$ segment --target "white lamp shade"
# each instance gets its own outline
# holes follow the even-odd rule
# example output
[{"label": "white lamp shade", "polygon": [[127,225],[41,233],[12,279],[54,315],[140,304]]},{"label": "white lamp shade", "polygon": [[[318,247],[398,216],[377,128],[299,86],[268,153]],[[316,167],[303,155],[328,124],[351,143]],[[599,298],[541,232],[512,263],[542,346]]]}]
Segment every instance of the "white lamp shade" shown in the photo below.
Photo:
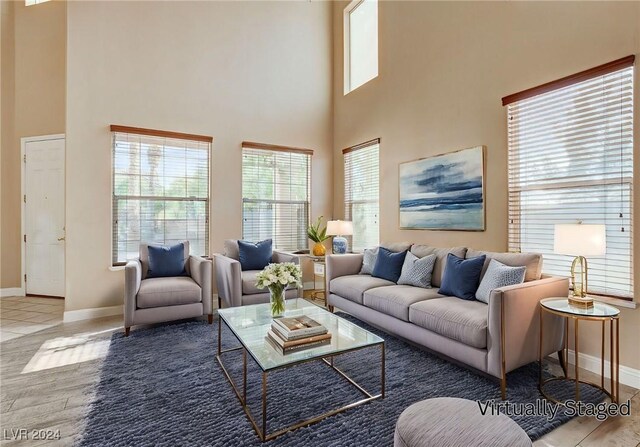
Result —
[{"label": "white lamp shade", "polygon": [[605,225],[593,224],[556,224],[554,234],[554,252],[557,254],[562,254],[578,256],[601,256],[606,254],[606,229]]},{"label": "white lamp shade", "polygon": [[351,221],[333,220],[335,221],[327,221],[327,235],[335,236],[340,235],[338,236],[353,235],[353,225]]}]

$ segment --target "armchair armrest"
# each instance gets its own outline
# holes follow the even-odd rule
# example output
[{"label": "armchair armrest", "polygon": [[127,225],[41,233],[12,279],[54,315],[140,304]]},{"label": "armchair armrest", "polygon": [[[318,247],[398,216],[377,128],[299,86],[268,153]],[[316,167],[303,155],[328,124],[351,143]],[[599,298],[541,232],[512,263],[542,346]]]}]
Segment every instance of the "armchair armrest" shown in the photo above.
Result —
[{"label": "armchair armrest", "polygon": [[139,259],[127,261],[125,268],[125,280],[124,303],[124,313],[125,327],[129,327],[133,325],[133,319],[136,308],[136,297],[141,285],[142,277],[142,267]]},{"label": "armchair armrest", "polygon": [[332,279],[342,276],[358,274],[362,268],[363,258],[363,254],[341,254],[337,255],[327,255],[325,259],[326,266],[326,270],[325,274],[326,278],[325,291],[330,292],[329,286]]},{"label": "armchair armrest", "polygon": [[[545,298],[568,296],[569,288],[569,279],[564,277],[546,277],[542,279],[500,288],[493,290],[489,298],[488,321],[488,371],[497,377],[502,377],[502,365],[504,356],[504,373],[508,372],[538,359],[539,352],[540,334],[539,328],[540,318],[539,301]],[[558,351],[563,347],[564,329],[564,318],[546,313],[544,317],[544,335],[543,356]]]},{"label": "armchair armrest", "polygon": [[300,264],[300,259],[297,255],[289,253],[282,252],[275,250],[272,253],[272,260],[274,263],[278,263],[291,262],[295,264]]},{"label": "armchair armrest", "polygon": [[215,267],[217,288],[219,297],[224,301],[225,307],[234,307],[242,305],[242,294],[241,271],[240,262],[234,259],[225,256],[221,254],[214,254],[213,256]]},{"label": "armchair armrest", "polygon": [[212,261],[198,256],[191,255],[189,258],[189,265],[192,279],[201,287],[203,308],[203,313],[207,315],[212,314]]}]

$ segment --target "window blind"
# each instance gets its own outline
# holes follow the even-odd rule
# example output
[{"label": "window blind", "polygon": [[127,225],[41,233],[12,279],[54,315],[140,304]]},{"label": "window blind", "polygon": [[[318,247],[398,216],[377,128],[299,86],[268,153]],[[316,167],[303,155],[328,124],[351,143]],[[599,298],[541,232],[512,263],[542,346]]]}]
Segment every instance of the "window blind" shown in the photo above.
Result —
[{"label": "window blind", "polygon": [[379,138],[357,146],[344,150],[345,212],[345,220],[353,221],[353,234],[351,242],[352,251],[360,252],[367,248],[379,245]]},{"label": "window blind", "polygon": [[633,67],[628,67],[562,88],[508,104],[508,120],[509,250],[517,252],[541,252],[544,256],[543,272],[568,277],[573,256],[554,254],[554,224],[565,223],[606,224],[606,256],[589,258],[589,293],[631,297],[633,293],[632,229],[633,137]]},{"label": "window blind", "polygon": [[112,256],[114,265],[122,264],[127,260],[138,256],[140,242],[168,245],[189,240],[191,254],[208,255],[209,175],[210,142],[206,142],[115,131],[112,135],[113,147],[113,241]]},{"label": "window blind", "polygon": [[309,222],[310,192],[311,151],[295,150],[295,151],[263,149],[243,145],[242,154],[243,228],[243,239],[255,242],[269,238],[273,239],[274,248],[287,251],[294,251],[308,248],[307,231]]}]

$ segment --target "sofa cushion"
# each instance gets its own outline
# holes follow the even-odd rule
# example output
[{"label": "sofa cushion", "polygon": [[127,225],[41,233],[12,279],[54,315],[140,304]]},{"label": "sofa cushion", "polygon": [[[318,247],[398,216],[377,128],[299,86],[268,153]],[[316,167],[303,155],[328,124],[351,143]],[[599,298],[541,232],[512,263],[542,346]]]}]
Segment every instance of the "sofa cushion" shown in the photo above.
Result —
[{"label": "sofa cushion", "polygon": [[[146,279],[148,275],[149,263],[149,253],[148,246],[152,244],[142,242],[139,246],[139,259],[142,267],[141,278]],[[180,241],[184,246],[184,252],[185,268],[187,275],[190,275],[190,267],[189,258],[190,248],[189,241]]]},{"label": "sofa cushion", "polygon": [[412,304],[429,299],[443,297],[434,289],[428,289],[404,285],[394,285],[390,286],[378,287],[366,291],[364,294],[363,303],[365,306],[383,313],[405,321],[409,321],[409,308]]},{"label": "sofa cushion", "polygon": [[440,293],[444,295],[452,295],[465,300],[475,300],[475,294],[478,288],[480,281],[480,276],[485,259],[484,255],[475,258],[465,259],[460,258],[449,253],[443,277]]},{"label": "sofa cushion", "polygon": [[463,247],[445,248],[437,248],[424,245],[413,245],[410,251],[419,258],[427,256],[431,254],[436,254],[436,259],[432,274],[431,283],[433,287],[441,287],[442,276],[446,262],[447,255],[451,253],[464,259],[467,249]]},{"label": "sofa cushion", "polygon": [[422,258],[419,258],[410,252],[407,252],[402,268],[401,275],[397,282],[399,284],[409,285],[424,288],[431,288],[431,277],[436,258],[436,254],[429,255]]},{"label": "sofa cushion", "polygon": [[480,251],[469,249],[466,254],[466,258],[478,257],[476,256],[486,255],[486,258],[481,275],[481,279],[483,278],[489,265],[490,259],[495,259],[505,265],[515,267],[522,266],[526,266],[525,281],[540,280],[542,272],[543,258],[542,254],[536,253],[504,253]]},{"label": "sofa cushion", "polygon": [[243,295],[246,295],[269,292],[267,289],[258,289],[256,286],[256,278],[257,274],[261,272],[261,270],[246,270],[241,272],[242,292]]},{"label": "sofa cushion", "polygon": [[162,278],[151,278],[141,281],[140,289],[137,295],[136,302],[138,308],[151,308],[187,304],[191,304],[201,302],[201,289],[195,281],[189,277],[166,277]]},{"label": "sofa cushion", "polygon": [[525,266],[514,267],[505,265],[494,259],[491,259],[485,274],[476,292],[476,299],[481,302],[488,303],[491,292],[495,289],[512,285],[521,284],[524,280],[526,268]]},{"label": "sofa cushion", "polygon": [[348,275],[335,278],[329,283],[330,292],[346,299],[350,300],[359,304],[363,304],[363,295],[365,291],[378,287],[393,285],[395,284],[393,282],[380,278],[373,277],[369,275]]},{"label": "sofa cushion", "polygon": [[482,302],[462,300],[455,297],[446,297],[422,301],[410,306],[409,313],[409,322],[446,337],[477,348],[487,348],[487,334],[488,306]]},{"label": "sofa cushion", "polygon": [[239,254],[239,261],[241,265],[241,270],[262,270],[272,261],[272,239],[267,239],[256,243],[248,241],[238,240]]},{"label": "sofa cushion", "polygon": [[404,262],[405,257],[407,252],[394,253],[383,247],[379,247],[378,254],[372,274],[373,276],[391,281],[395,283],[397,282],[400,276]]}]

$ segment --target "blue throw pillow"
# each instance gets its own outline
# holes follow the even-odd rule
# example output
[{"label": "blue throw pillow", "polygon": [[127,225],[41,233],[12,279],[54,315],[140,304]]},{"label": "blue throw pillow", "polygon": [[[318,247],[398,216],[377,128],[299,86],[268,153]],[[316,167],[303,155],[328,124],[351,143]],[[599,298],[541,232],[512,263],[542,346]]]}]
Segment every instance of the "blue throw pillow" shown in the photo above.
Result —
[{"label": "blue throw pillow", "polygon": [[149,266],[147,276],[149,278],[186,276],[184,246],[183,242],[172,246],[166,246],[148,245],[148,250]]},{"label": "blue throw pillow", "polygon": [[253,270],[262,270],[271,262],[272,256],[272,238],[255,243],[241,240],[238,240],[239,255],[239,263],[240,261],[242,271]]},{"label": "blue throw pillow", "polygon": [[460,258],[449,252],[447,259],[439,292],[440,295],[454,296],[467,300],[475,300],[475,294],[478,288],[480,279],[486,256],[484,255],[468,259]]},{"label": "blue throw pillow", "polygon": [[401,274],[402,268],[405,258],[407,252],[406,251],[395,253],[383,247],[379,247],[374,268],[373,267],[372,276],[377,277],[391,281],[395,283],[397,282]]}]

